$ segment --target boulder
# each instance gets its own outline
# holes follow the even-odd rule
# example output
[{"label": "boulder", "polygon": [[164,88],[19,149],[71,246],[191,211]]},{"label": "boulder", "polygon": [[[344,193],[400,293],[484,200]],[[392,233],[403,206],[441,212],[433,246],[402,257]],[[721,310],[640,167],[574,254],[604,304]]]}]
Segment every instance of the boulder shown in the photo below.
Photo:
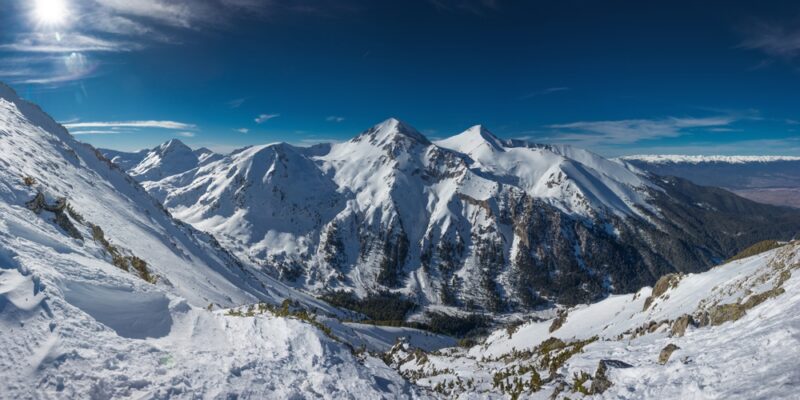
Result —
[{"label": "boulder", "polygon": [[671,335],[676,337],[680,337],[684,336],[686,330],[690,324],[694,326],[695,324],[694,320],[692,316],[687,314],[682,315],[682,316],[675,320],[671,328]]},{"label": "boulder", "polygon": [[629,368],[633,366],[623,361],[608,359],[599,360],[598,366],[591,384],[590,391],[593,394],[601,394],[607,390],[612,384],[612,383],[607,377],[606,373],[609,368]]},{"label": "boulder", "polygon": [[680,349],[677,345],[670,343],[662,349],[659,355],[659,364],[663,365],[666,364],[674,351]]}]

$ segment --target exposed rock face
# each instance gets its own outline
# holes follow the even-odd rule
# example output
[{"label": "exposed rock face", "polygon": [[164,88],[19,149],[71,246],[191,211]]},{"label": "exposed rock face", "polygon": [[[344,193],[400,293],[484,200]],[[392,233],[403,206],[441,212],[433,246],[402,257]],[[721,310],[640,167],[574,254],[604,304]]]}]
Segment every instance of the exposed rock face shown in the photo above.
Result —
[{"label": "exposed rock face", "polygon": [[32,200],[26,203],[26,205],[29,209],[39,215],[43,211],[47,211],[53,213],[54,217],[53,221],[68,235],[73,238],[80,240],[83,240],[83,236],[78,230],[72,222],[66,212],[67,206],[67,202],[65,198],[58,198],[53,205],[48,204],[43,193],[39,192]]},{"label": "exposed rock face", "polygon": [[566,310],[559,310],[557,317],[554,319],[550,327],[549,328],[549,332],[551,333],[557,330],[563,325],[566,320],[568,316],[568,311]]},{"label": "exposed rock face", "polygon": [[662,349],[659,355],[659,360],[658,358],[659,363],[663,365],[667,363],[669,360],[674,351],[675,351],[681,348],[676,345],[671,343],[670,343]]},{"label": "exposed rock face", "polygon": [[722,324],[726,322],[738,320],[746,313],[745,307],[737,303],[730,304],[724,304],[713,307],[709,312],[709,323],[713,326]]},{"label": "exposed rock face", "polygon": [[693,325],[695,324],[693,317],[690,315],[684,314],[684,315],[675,320],[671,328],[671,332],[672,336],[678,337],[682,337],[684,335],[686,330],[690,324]]},{"label": "exposed rock face", "polygon": [[681,276],[678,274],[668,274],[661,277],[656,283],[653,288],[651,295],[645,301],[644,306],[644,310],[647,310],[650,306],[655,298],[657,298],[661,296],[665,293],[671,288],[675,287],[679,283]]},{"label": "exposed rock face", "polygon": [[611,387],[612,383],[608,378],[606,374],[609,368],[629,368],[633,367],[632,365],[622,361],[609,359],[604,359],[599,361],[590,389],[591,394],[601,394]]}]

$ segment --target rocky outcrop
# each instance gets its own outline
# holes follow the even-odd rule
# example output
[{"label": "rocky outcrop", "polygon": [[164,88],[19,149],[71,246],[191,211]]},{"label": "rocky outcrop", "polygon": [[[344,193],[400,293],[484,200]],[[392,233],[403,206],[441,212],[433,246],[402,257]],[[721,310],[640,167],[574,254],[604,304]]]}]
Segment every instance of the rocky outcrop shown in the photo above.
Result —
[{"label": "rocky outcrop", "polygon": [[695,326],[695,321],[691,315],[685,314],[675,320],[671,328],[671,335],[675,337],[683,337],[689,325]]},{"label": "rocky outcrop", "polygon": [[651,295],[647,298],[645,300],[643,311],[647,310],[655,299],[661,296],[665,293],[671,288],[676,287],[680,280],[681,276],[678,274],[668,274],[661,277],[656,283],[653,288]]},{"label": "rocky outcrop", "polygon": [[54,215],[53,223],[54,222],[69,236],[75,239],[83,240],[83,236],[70,219],[67,212],[67,202],[66,198],[59,198],[52,204],[48,204],[43,193],[39,192],[32,200],[26,203],[27,208],[39,215],[42,211],[52,212]]},{"label": "rocky outcrop", "polygon": [[681,348],[676,345],[671,343],[669,344],[663,348],[659,354],[658,362],[663,365],[667,363],[669,360],[674,351],[675,351]]},{"label": "rocky outcrop", "polygon": [[601,394],[607,390],[608,388],[612,386],[612,382],[607,378],[607,371],[611,368],[629,368],[633,367],[632,365],[622,361],[609,359],[604,359],[599,361],[594,377],[591,384],[590,391],[591,394]]}]

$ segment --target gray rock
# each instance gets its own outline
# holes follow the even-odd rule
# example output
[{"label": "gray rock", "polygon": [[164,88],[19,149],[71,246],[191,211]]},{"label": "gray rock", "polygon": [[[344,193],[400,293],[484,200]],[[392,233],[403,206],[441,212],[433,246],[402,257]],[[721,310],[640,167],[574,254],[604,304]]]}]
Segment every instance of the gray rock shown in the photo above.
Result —
[{"label": "gray rock", "polygon": [[659,363],[662,365],[666,364],[674,351],[680,349],[677,345],[670,343],[662,349],[659,355]]}]

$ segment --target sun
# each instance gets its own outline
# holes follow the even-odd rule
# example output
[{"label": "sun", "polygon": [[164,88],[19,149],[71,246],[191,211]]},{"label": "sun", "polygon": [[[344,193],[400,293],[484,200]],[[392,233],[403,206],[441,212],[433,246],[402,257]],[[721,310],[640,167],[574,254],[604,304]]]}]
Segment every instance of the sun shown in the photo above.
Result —
[{"label": "sun", "polygon": [[35,0],[34,9],[34,15],[38,22],[44,25],[53,26],[63,25],[69,13],[66,0]]}]

